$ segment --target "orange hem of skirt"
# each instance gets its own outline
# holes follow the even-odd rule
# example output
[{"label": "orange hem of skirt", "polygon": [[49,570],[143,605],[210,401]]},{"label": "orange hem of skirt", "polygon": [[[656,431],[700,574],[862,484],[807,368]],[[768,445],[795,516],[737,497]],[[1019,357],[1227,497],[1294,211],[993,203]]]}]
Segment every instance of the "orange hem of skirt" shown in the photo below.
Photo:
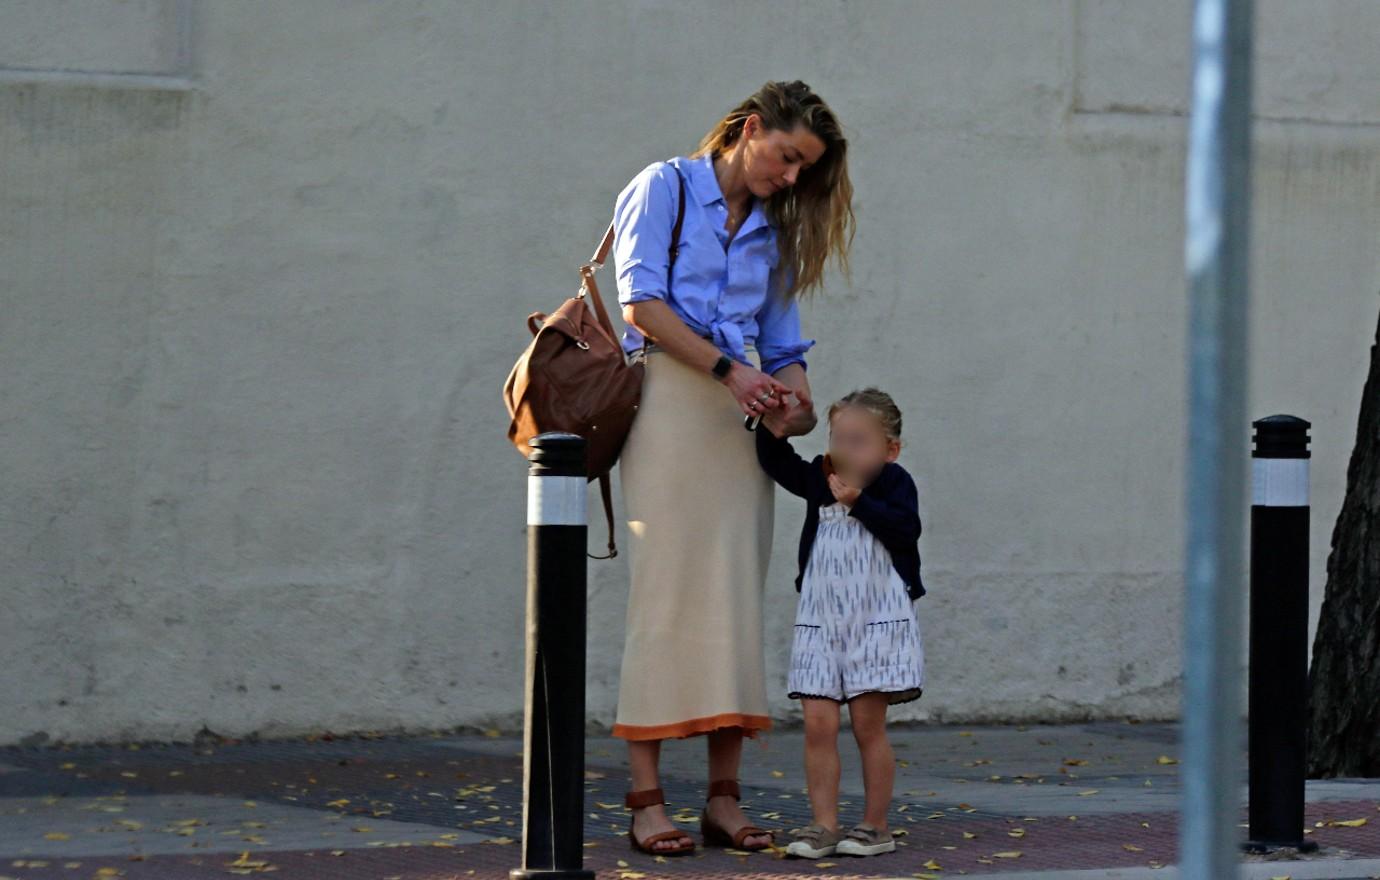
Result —
[{"label": "orange hem of skirt", "polygon": [[612,730],[612,736],[632,741],[655,740],[687,737],[709,733],[720,728],[741,727],[746,737],[754,739],[758,732],[771,729],[772,722],[768,716],[750,715],[739,713],[728,713],[664,725],[640,726],[615,723]]}]

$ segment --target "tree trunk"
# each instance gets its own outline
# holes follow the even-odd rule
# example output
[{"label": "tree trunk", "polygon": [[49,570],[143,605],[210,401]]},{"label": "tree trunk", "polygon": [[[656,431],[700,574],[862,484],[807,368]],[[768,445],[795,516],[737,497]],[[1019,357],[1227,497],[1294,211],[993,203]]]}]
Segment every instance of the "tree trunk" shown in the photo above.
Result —
[{"label": "tree trunk", "polygon": [[1312,655],[1308,777],[1380,777],[1380,330],[1378,326],[1362,398],[1355,445],[1348,468],[1346,495],[1334,530],[1327,568],[1327,581]]}]

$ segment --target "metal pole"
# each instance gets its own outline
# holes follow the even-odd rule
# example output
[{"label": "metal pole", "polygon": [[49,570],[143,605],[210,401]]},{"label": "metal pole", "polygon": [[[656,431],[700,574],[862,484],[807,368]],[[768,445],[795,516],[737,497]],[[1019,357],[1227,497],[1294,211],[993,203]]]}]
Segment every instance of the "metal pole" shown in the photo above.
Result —
[{"label": "metal pole", "polygon": [[586,611],[586,497],[585,440],[577,435],[551,432],[532,437],[528,485],[528,538],[523,839],[523,868],[510,871],[511,880],[593,880],[594,873],[583,869],[584,734]]},{"label": "metal pole", "polygon": [[1189,880],[1226,880],[1237,877],[1241,706],[1239,684],[1245,467],[1248,262],[1252,0],[1196,0],[1194,11],[1194,68],[1187,172],[1186,265],[1189,293],[1189,403],[1183,735],[1183,793],[1180,834],[1180,876]]},{"label": "metal pole", "polygon": [[1248,851],[1261,852],[1280,847],[1312,852],[1318,844],[1304,839],[1308,680],[1309,466],[1309,422],[1291,415],[1275,415],[1254,422],[1256,446],[1252,454],[1252,501],[1250,524],[1249,828]]}]

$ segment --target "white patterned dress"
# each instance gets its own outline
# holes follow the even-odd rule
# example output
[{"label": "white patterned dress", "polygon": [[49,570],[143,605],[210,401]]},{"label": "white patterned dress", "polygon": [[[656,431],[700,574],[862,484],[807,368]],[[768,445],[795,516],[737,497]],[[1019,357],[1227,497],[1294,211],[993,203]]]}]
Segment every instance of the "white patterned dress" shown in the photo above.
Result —
[{"label": "white patterned dress", "polygon": [[905,585],[884,545],[839,502],[819,508],[819,524],[803,578],[795,623],[788,686],[790,698],[821,697],[844,702],[866,692],[888,693],[891,704],[913,701],[921,696],[924,680],[923,648],[918,622]]}]

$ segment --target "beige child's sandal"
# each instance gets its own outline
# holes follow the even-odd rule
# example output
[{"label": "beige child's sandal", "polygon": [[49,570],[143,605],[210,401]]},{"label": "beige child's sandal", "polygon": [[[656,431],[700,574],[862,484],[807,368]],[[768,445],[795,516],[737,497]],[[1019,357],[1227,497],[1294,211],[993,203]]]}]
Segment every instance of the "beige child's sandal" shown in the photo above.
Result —
[{"label": "beige child's sandal", "polygon": [[882,830],[864,822],[854,826],[843,839],[838,842],[836,852],[841,855],[860,856],[869,856],[892,852],[896,849],[893,837],[889,830]]}]

